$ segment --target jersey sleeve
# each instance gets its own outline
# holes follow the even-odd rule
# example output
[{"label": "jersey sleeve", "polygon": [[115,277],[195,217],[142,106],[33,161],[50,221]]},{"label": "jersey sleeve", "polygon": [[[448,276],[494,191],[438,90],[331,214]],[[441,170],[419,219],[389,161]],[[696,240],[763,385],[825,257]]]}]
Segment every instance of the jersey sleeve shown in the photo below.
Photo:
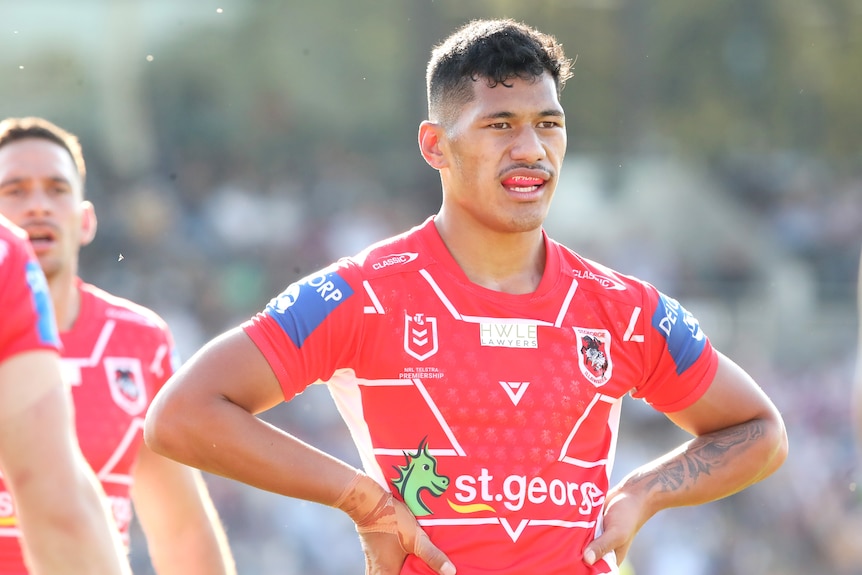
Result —
[{"label": "jersey sleeve", "polygon": [[356,357],[363,315],[362,278],[358,267],[346,259],[289,285],[280,295],[272,299],[265,309],[241,326],[264,355],[279,380],[286,400],[290,400],[314,382],[329,380],[337,369],[351,368],[351,358]]},{"label": "jersey sleeve", "polygon": [[15,237],[10,233],[0,236],[0,325],[0,362],[21,352],[43,349],[59,349],[60,343],[53,308],[46,280],[28,242]]},{"label": "jersey sleeve", "polygon": [[647,283],[645,295],[647,307],[650,311],[644,318],[650,323],[645,326],[646,374],[643,382],[633,391],[632,396],[644,400],[661,412],[669,413],[681,410],[691,405],[705,393],[714,378],[718,364],[717,354],[696,318],[677,301]]}]

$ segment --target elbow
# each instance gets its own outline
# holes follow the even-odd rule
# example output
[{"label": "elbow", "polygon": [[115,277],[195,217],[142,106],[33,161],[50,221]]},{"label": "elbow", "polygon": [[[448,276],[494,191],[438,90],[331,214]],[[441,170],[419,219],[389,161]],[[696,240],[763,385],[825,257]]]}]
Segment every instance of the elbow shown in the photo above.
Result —
[{"label": "elbow", "polygon": [[178,415],[183,409],[175,405],[175,401],[168,396],[167,391],[163,389],[155,398],[148,411],[145,419],[143,433],[144,442],[149,449],[155,453],[174,460],[182,461],[182,454],[181,447],[183,443],[182,439],[183,431],[181,427],[183,419]]},{"label": "elbow", "polygon": [[789,443],[786,428],[782,418],[776,410],[771,418],[767,420],[766,437],[769,450],[767,457],[765,459],[766,463],[761,477],[767,477],[779,469],[783,464],[787,458],[789,450]]}]

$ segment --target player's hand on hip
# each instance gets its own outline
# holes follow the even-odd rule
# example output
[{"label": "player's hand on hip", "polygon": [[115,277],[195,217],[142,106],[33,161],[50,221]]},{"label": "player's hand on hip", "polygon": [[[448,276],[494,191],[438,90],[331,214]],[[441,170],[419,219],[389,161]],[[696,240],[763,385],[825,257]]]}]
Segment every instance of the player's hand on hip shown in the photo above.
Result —
[{"label": "player's hand on hip", "polygon": [[366,559],[366,575],[398,575],[408,554],[414,554],[440,575],[455,575],[456,569],[447,556],[432,543],[405,504],[395,499],[375,481],[359,471],[333,506],[345,511],[354,521],[361,539]]},{"label": "player's hand on hip", "polygon": [[591,565],[609,554],[614,555],[607,558],[609,562],[616,561],[617,565],[622,564],[626,556],[636,534],[648,518],[642,503],[637,497],[613,488],[608,494],[604,507],[603,526],[603,533],[587,545],[583,554],[584,561]]}]

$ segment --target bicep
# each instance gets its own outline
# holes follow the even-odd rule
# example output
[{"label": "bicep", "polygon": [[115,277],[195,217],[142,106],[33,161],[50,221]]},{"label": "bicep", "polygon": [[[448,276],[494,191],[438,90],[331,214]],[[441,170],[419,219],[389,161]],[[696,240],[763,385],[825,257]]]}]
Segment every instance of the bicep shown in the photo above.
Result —
[{"label": "bicep", "polygon": [[45,396],[56,391],[66,392],[66,387],[62,380],[59,356],[55,351],[43,350],[33,350],[16,354],[0,363],[0,423],[8,418],[15,417],[25,410],[30,409]]},{"label": "bicep", "polygon": [[192,409],[195,403],[216,399],[224,399],[241,407],[251,413],[260,413],[285,400],[279,382],[266,359],[247,334],[240,328],[235,328],[214,339],[191,357],[170,379],[158,395],[189,403]]},{"label": "bicep", "polygon": [[0,364],[0,460],[7,475],[14,475],[14,471],[47,469],[54,463],[67,462],[74,447],[74,428],[72,422],[73,410],[68,389],[62,382],[59,363],[56,353],[47,351],[34,351],[16,355]]},{"label": "bicep", "polygon": [[771,401],[749,374],[730,359],[718,352],[719,364],[712,382],[704,394],[692,405],[682,410],[666,414],[675,424],[693,435],[697,436],[727,428],[739,424],[757,419],[780,421],[777,410]]}]

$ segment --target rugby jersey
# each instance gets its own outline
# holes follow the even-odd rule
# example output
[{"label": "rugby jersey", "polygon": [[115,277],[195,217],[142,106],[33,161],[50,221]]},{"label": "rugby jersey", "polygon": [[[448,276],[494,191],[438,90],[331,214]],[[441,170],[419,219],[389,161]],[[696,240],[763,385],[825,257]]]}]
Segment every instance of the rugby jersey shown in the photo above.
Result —
[{"label": "rugby jersey", "polygon": [[[629,393],[665,413],[680,410],[694,403],[713,381],[718,357],[696,319],[676,301],[649,284],[586,259],[544,235],[547,257],[543,277],[534,293],[518,295],[496,292],[471,283],[448,252],[431,218],[411,231],[382,242],[293,283],[242,326],[272,366],[288,401],[314,383],[326,383],[357,447],[366,472],[407,504],[433,542],[449,556],[461,575],[512,575],[530,573],[578,575],[618,573],[613,554],[588,567],[582,560],[582,549],[601,532],[601,516],[614,458],[622,398]],[[402,575],[433,573],[417,556],[408,556]]]}]

